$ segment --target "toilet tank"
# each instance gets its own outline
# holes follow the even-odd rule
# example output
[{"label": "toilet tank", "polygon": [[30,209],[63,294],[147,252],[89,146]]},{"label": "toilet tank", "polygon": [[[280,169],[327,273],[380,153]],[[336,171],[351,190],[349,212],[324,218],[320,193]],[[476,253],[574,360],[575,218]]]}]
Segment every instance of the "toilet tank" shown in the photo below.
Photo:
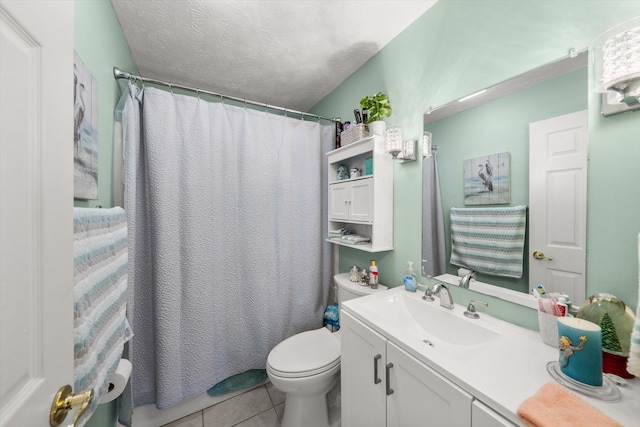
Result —
[{"label": "toilet tank", "polygon": [[339,303],[363,296],[369,295],[381,291],[389,289],[386,286],[379,284],[377,289],[373,289],[368,286],[363,286],[356,282],[349,281],[349,273],[342,273],[334,276],[334,280],[338,288],[337,291],[337,299]]}]

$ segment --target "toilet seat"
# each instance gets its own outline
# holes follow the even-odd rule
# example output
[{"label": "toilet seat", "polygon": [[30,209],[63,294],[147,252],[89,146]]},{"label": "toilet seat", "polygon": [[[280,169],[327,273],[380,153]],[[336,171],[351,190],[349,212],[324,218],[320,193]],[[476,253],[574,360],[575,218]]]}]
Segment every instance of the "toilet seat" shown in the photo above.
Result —
[{"label": "toilet seat", "polygon": [[336,367],[340,362],[340,339],[325,328],[303,332],[290,337],[276,345],[270,353],[267,360],[267,370],[277,376],[288,378],[301,378],[316,375]]}]

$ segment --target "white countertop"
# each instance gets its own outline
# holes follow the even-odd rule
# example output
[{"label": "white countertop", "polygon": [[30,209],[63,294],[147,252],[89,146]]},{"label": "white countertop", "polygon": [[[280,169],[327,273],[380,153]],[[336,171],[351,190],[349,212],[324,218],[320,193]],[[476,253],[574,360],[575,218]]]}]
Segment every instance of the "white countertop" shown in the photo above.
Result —
[{"label": "white countertop", "polygon": [[[522,425],[516,414],[518,408],[523,401],[536,393],[542,385],[553,380],[546,368],[547,363],[558,359],[558,350],[542,342],[539,333],[513,325],[480,312],[480,319],[469,320],[501,334],[489,343],[475,347],[471,346],[449,347],[446,351],[426,345],[416,333],[416,328],[394,325],[384,315],[369,308],[367,302],[374,298],[388,297],[396,293],[410,294],[411,298],[421,299],[422,293],[409,293],[400,286],[387,292],[344,302],[341,308],[356,317],[427,365],[435,370],[514,423]],[[619,387],[622,397],[619,402],[607,402],[575,392],[580,397],[623,425],[631,427],[640,425],[640,379],[627,380],[627,386]],[[466,308],[457,304],[450,314],[460,317]],[[434,302],[419,301],[422,303],[440,305],[437,296]],[[437,309],[448,310],[438,306]]]}]

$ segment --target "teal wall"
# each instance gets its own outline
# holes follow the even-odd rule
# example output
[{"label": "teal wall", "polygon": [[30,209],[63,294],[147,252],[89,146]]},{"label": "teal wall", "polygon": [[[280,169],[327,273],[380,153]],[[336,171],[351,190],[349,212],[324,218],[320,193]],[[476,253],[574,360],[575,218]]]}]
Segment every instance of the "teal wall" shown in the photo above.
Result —
[{"label": "teal wall", "polygon": [[[468,159],[505,152],[510,152],[510,176],[511,206],[529,205],[529,154],[528,131],[530,123],[569,113],[587,109],[588,97],[588,73],[586,66],[582,69],[434,122],[427,125],[426,129],[432,132],[433,140],[437,142],[439,174],[444,214],[450,212],[450,207],[464,207],[463,174],[463,162]],[[528,292],[528,263],[529,257],[525,257],[523,277],[519,279],[503,278],[478,274],[478,280],[498,285],[521,292]],[[447,260],[450,256],[450,217],[445,214],[445,229]],[[456,274],[457,266],[447,264],[447,273]]]},{"label": "teal wall", "polygon": [[74,48],[82,60],[89,69],[98,83],[99,91],[98,119],[99,157],[98,186],[98,200],[75,200],[75,206],[86,207],[94,207],[99,204],[105,207],[113,207],[113,118],[114,110],[122,92],[123,82],[117,82],[113,76],[113,67],[117,66],[122,69],[136,73],[138,71],[119,23],[111,4],[108,0],[74,0]]},{"label": "teal wall", "polygon": [[[361,96],[381,91],[388,94],[394,111],[387,123],[401,126],[407,138],[420,138],[422,131],[423,113],[431,107],[436,107],[566,55],[569,50],[587,48],[598,35],[614,25],[640,14],[640,1],[508,0],[441,0],[311,110],[315,113],[350,120]],[[637,237],[640,230],[640,193],[635,186],[640,180],[640,169],[635,164],[640,157],[640,112],[630,112],[607,118],[599,116],[599,96],[589,92],[589,137],[587,295],[605,291],[615,294],[635,309],[638,298],[638,274]],[[421,258],[421,163],[396,164],[394,172],[394,251],[375,255],[379,266],[381,283],[398,285],[408,260],[418,266]],[[489,313],[533,329],[538,328],[535,311],[457,288],[453,292],[457,302],[465,303],[474,297],[490,301]],[[349,264],[367,265],[372,255],[340,247],[340,271],[347,271]]]},{"label": "teal wall", "polygon": [[[99,89],[99,122],[98,126],[99,144],[99,200],[76,200],[74,204],[81,207],[94,207],[99,204],[106,208],[113,206],[112,186],[113,176],[113,114],[121,93],[122,83],[116,82],[113,76],[113,65],[137,74],[137,69],[117,18],[109,0],[74,0],[74,48],[97,81]],[[87,423],[86,427],[112,427],[116,425],[117,414],[115,401],[99,406],[95,413]]]}]

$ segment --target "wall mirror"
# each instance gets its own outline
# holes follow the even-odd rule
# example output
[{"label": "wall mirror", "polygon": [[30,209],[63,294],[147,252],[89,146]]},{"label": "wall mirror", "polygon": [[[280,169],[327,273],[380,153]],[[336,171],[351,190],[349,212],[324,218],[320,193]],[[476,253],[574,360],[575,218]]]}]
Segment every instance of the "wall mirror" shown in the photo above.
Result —
[{"label": "wall mirror", "polygon": [[[477,96],[462,98],[431,110],[424,115],[424,130],[432,133],[432,143],[437,149],[437,158],[444,222],[446,274],[449,280],[441,279],[456,284],[460,281],[455,277],[460,267],[450,264],[451,251],[450,212],[452,207],[464,208],[514,206],[523,205],[528,207],[522,278],[508,278],[479,273],[469,289],[535,308],[534,298],[529,296],[531,270],[545,264],[533,264],[540,261],[551,264],[549,259],[533,259],[532,252],[539,248],[531,247],[531,220],[548,214],[541,214],[537,209],[541,203],[534,195],[530,201],[530,192],[537,186],[537,193],[555,193],[544,189],[559,189],[568,182],[545,183],[541,188],[537,177],[530,183],[530,123],[542,123],[579,112],[584,121],[584,174],[582,178],[570,177],[569,180],[583,179],[584,202],[582,208],[586,218],[586,113],[588,101],[588,51],[584,50],[539,67],[479,92]],[[464,182],[464,162],[472,159],[507,152],[510,160],[508,181],[511,196],[508,204],[465,205]],[[564,292],[562,280],[578,302],[584,299],[586,277],[583,270],[581,278],[557,276],[560,289]],[[564,235],[556,237],[561,240],[581,240],[577,243],[586,251],[585,237],[575,236],[568,223],[586,229],[586,224],[573,221],[545,225]],[[423,259],[428,259],[426,252],[429,244],[424,237],[425,212],[423,208]],[[423,179],[423,206],[431,193],[426,179]],[[560,206],[556,203],[554,209],[572,209],[571,204]],[[573,149],[565,144],[564,149]]]}]

